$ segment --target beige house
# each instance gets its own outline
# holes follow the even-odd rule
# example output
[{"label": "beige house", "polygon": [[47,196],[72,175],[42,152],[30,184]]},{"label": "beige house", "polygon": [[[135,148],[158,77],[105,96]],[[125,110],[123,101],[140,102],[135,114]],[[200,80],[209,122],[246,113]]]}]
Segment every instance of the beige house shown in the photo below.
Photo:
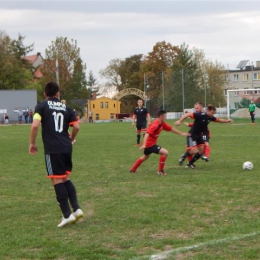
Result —
[{"label": "beige house", "polygon": [[[238,90],[238,91],[230,92],[229,95],[229,101],[230,109],[236,109],[243,98],[257,100],[260,96],[260,61],[257,61],[255,67],[253,64],[248,66],[249,60],[245,60],[240,62],[235,70],[227,70],[226,75],[225,96],[227,96],[227,90]],[[256,89],[251,91],[245,89]],[[241,89],[244,89],[244,91],[239,91]]]}]

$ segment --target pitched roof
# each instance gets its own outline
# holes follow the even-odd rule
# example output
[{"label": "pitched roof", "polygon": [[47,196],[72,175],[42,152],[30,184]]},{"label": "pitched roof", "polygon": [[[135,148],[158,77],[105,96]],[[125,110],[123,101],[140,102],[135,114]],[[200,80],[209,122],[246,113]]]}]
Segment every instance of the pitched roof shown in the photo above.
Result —
[{"label": "pitched roof", "polygon": [[37,58],[38,57],[37,53],[36,55],[31,55],[23,57],[23,58],[27,60],[31,63],[33,64]]}]

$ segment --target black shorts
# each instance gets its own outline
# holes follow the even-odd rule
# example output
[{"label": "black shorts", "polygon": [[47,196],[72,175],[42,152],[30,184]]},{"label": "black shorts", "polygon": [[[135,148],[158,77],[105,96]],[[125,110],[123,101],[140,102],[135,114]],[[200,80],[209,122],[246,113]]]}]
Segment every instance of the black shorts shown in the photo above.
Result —
[{"label": "black shorts", "polygon": [[209,142],[210,138],[209,132],[205,132],[207,133],[203,133],[202,137],[204,141],[205,142]]},{"label": "black shorts", "polygon": [[145,122],[140,122],[142,123],[137,123],[136,125],[136,129],[140,131],[142,130],[145,131],[146,129],[147,123]]},{"label": "black shorts", "polygon": [[45,161],[47,173],[47,177],[50,178],[63,178],[67,177],[67,175],[71,173],[72,167],[72,153],[62,153],[58,154],[45,154]]},{"label": "black shorts", "polygon": [[157,145],[154,145],[148,148],[145,148],[144,151],[145,156],[146,155],[150,155],[152,153],[159,154],[159,152],[162,147]]},{"label": "black shorts", "polygon": [[190,148],[199,146],[204,145],[205,140],[204,142],[203,137],[202,135],[195,135],[193,136],[188,136],[187,139],[187,148]]}]

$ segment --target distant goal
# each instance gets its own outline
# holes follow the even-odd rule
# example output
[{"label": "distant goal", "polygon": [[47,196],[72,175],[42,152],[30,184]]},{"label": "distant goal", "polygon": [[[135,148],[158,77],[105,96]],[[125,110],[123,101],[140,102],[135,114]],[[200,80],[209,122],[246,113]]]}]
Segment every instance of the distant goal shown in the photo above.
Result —
[{"label": "distant goal", "polygon": [[[226,94],[227,98],[227,116],[229,119],[231,115],[230,111],[234,111],[241,108],[247,108],[248,110],[248,106],[251,100],[253,100],[255,104],[256,103],[260,103],[260,88],[253,88],[249,89],[233,89],[227,90]],[[246,113],[246,116],[248,116],[248,113]]]}]

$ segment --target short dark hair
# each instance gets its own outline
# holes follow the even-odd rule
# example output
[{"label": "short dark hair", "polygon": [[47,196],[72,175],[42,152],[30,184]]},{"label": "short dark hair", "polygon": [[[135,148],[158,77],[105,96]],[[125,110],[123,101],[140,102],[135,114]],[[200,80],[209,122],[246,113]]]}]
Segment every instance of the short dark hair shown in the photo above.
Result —
[{"label": "short dark hair", "polygon": [[50,82],[46,84],[44,90],[46,96],[49,97],[54,97],[59,91],[59,85],[55,82]]},{"label": "short dark hair", "polygon": [[212,111],[212,110],[216,111],[216,107],[213,105],[209,104],[207,107],[207,110]]},{"label": "short dark hair", "polygon": [[203,107],[203,104],[202,103],[198,101],[199,102],[197,102],[193,105],[199,105]]},{"label": "short dark hair", "polygon": [[157,112],[157,116],[160,117],[160,116],[165,114],[168,113],[164,110],[160,110]]}]

